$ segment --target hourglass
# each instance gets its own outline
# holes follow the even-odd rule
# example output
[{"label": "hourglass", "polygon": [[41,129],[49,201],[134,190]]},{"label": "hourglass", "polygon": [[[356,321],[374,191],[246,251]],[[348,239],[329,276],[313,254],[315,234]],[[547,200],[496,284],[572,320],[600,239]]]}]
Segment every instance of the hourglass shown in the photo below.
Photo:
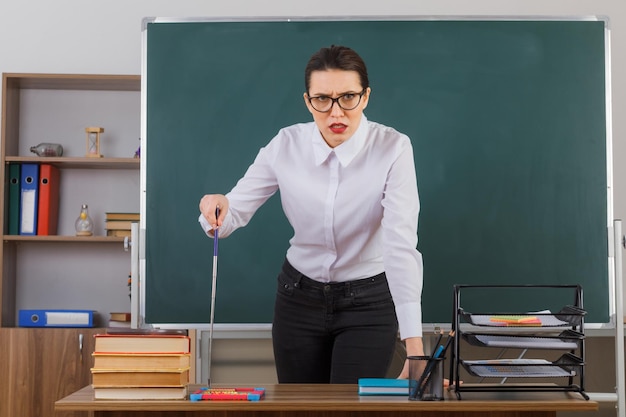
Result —
[{"label": "hourglass", "polygon": [[87,134],[86,145],[86,156],[91,157],[100,158],[104,156],[100,154],[100,133],[104,133],[104,128],[100,127],[86,127],[85,130]]}]

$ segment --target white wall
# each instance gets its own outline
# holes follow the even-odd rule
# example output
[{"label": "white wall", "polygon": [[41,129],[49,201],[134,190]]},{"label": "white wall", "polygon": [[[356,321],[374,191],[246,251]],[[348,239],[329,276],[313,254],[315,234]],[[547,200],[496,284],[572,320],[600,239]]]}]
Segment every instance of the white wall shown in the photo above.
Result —
[{"label": "white wall", "polygon": [[305,2],[286,0],[263,1],[255,0],[231,0],[227,2],[204,0],[135,0],[131,1],[115,0],[96,2],[81,0],[1,0],[0,5],[0,72],[86,73],[139,74],[141,65],[141,30],[143,17],[253,17],[362,16],[607,16],[610,20],[612,51],[612,75],[614,218],[626,218],[626,165],[620,162],[626,158],[626,40],[626,3],[622,0],[485,0],[388,0],[376,2],[324,0]]}]

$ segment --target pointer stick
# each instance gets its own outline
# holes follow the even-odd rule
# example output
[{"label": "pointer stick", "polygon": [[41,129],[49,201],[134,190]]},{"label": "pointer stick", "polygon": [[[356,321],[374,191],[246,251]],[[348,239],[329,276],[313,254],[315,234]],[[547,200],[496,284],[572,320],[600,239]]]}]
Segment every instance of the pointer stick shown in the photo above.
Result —
[{"label": "pointer stick", "polygon": [[[212,281],[211,297],[210,320],[209,342],[208,347],[208,387],[211,388],[211,367],[212,345],[213,338],[214,316],[215,306],[216,290],[217,268],[218,244],[218,227],[214,231],[214,241],[213,258]],[[219,207],[216,210],[216,219],[219,215]]]}]

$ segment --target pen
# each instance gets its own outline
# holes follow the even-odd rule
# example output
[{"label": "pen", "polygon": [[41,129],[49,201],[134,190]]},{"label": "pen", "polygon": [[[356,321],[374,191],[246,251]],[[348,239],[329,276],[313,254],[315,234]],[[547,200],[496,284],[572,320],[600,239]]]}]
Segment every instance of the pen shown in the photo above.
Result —
[{"label": "pen", "polygon": [[440,357],[444,350],[444,346],[443,345],[439,345],[439,346],[433,355],[432,358],[436,359]]}]

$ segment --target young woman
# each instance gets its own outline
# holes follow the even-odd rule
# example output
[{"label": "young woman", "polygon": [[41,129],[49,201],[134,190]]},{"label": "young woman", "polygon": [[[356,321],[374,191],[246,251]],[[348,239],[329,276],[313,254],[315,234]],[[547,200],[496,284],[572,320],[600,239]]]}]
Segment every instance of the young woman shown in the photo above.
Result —
[{"label": "young woman", "polygon": [[[246,225],[260,206],[279,189],[283,210],[294,231],[278,281],[272,332],[278,379],[280,383],[356,383],[359,377],[385,377],[392,359],[398,332],[405,343],[408,356],[424,354],[421,325],[422,257],[416,248],[419,202],[412,146],[408,137],[391,128],[368,120],[363,113],[370,99],[371,90],[365,63],[354,50],[341,46],[332,46],[315,52],[306,66],[304,102],[314,121],[283,128],[260,152],[245,174],[227,195],[211,194],[203,196],[199,205],[201,226],[210,237],[219,226],[219,238],[227,237],[235,230]],[[408,378],[408,366],[406,362],[399,377]]]}]

